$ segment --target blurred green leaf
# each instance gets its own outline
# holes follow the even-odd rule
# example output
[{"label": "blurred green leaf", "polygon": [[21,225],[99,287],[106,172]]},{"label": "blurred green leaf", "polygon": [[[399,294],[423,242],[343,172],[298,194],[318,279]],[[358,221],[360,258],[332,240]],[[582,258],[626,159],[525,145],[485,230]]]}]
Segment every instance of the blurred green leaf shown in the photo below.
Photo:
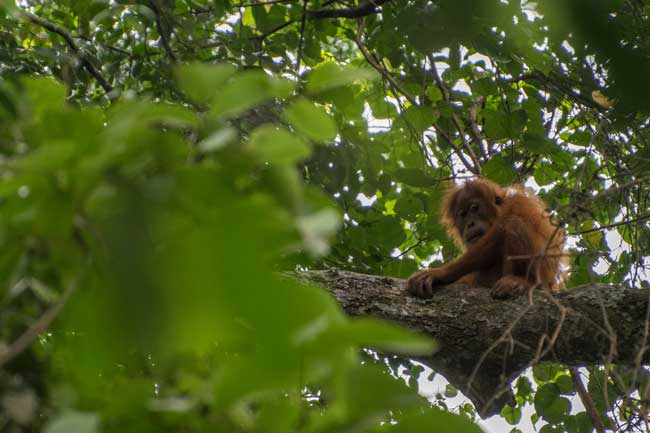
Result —
[{"label": "blurred green leaf", "polygon": [[247,110],[268,100],[276,97],[281,98],[289,96],[293,88],[293,84],[283,79],[271,77],[260,71],[251,70],[243,72],[234,76],[224,84],[222,89],[218,93],[210,110],[210,114],[214,116],[230,118],[240,114]]},{"label": "blurred green leaf", "polygon": [[263,161],[273,164],[287,165],[306,158],[310,152],[310,147],[306,142],[296,137],[287,130],[268,124],[259,127],[252,132],[249,143],[254,152],[259,155]]},{"label": "blurred green leaf", "polygon": [[368,69],[363,69],[349,66],[347,67],[340,67],[337,63],[329,61],[320,64],[313,68],[307,77],[306,91],[309,93],[317,93],[337,87],[344,86],[359,81],[376,79],[377,74]]},{"label": "blurred green leaf", "polygon": [[305,99],[299,99],[285,110],[285,116],[294,129],[302,133],[309,138],[316,141],[333,141],[337,134],[337,128],[335,123],[329,115],[320,107]]},{"label": "blurred green leaf", "polygon": [[217,151],[221,149],[227,145],[234,142],[237,138],[237,132],[232,128],[225,128],[216,131],[197,144],[199,150],[204,153],[211,153]]},{"label": "blurred green leaf", "polygon": [[352,321],[345,333],[354,343],[365,345],[395,353],[400,353],[412,355],[431,355],[435,349],[435,345],[431,338],[417,335],[400,327],[379,320],[368,318],[359,318]]},{"label": "blurred green leaf", "polygon": [[49,423],[45,428],[44,433],[67,433],[71,432],[86,433],[94,433],[99,432],[99,418],[94,414],[71,411],[64,412]]},{"label": "blurred green leaf", "polygon": [[202,63],[193,63],[179,66],[176,72],[180,88],[188,95],[190,99],[199,104],[206,104],[211,102],[220,92],[220,88],[224,86],[226,80],[232,76],[236,70],[235,66],[228,64],[209,65]]},{"label": "blurred green leaf", "polygon": [[427,175],[424,170],[413,168],[398,168],[394,173],[396,181],[405,183],[413,186],[422,187],[429,187],[437,184],[437,180]]}]

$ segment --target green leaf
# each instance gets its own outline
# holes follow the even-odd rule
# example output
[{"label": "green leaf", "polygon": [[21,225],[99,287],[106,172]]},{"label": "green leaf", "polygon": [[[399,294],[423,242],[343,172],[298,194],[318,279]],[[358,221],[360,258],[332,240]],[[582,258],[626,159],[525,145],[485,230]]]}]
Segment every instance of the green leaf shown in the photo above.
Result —
[{"label": "green leaf", "polygon": [[536,365],[533,368],[533,375],[535,379],[539,382],[548,382],[554,380],[556,376],[560,374],[564,371],[558,364],[547,362]]},{"label": "green leaf", "polygon": [[491,158],[482,168],[482,175],[502,185],[507,185],[513,183],[517,177],[517,173],[512,163],[502,155],[498,155]]},{"label": "green leaf", "polygon": [[422,133],[429,128],[431,128],[433,123],[436,119],[433,109],[430,107],[421,107],[412,105],[406,109],[403,114],[405,122],[418,133]]},{"label": "green leaf", "polygon": [[27,91],[27,96],[29,99],[32,112],[35,119],[39,119],[42,114],[50,110],[62,110],[65,99],[66,93],[65,87],[61,84],[53,79],[39,78],[31,77],[22,79]]},{"label": "green leaf", "polygon": [[594,430],[591,419],[587,413],[583,411],[584,412],[580,412],[573,416],[569,416],[564,420],[564,424],[568,433],[590,433]]},{"label": "green leaf", "polygon": [[546,383],[538,388],[534,398],[535,407],[538,413],[540,413],[540,410],[544,408],[549,407],[554,401],[558,399],[560,395],[558,386],[553,383]]},{"label": "green leaf", "polygon": [[570,395],[575,393],[574,385],[572,380],[570,376],[563,374],[556,378],[555,383],[558,387],[561,394]]},{"label": "green leaf", "polygon": [[305,99],[301,98],[285,109],[285,117],[295,130],[302,133],[309,138],[316,141],[333,141],[337,134],[337,126],[333,119],[327,114],[323,108]]},{"label": "green leaf", "polygon": [[568,141],[575,145],[580,146],[587,146],[592,142],[592,133],[586,130],[582,131],[576,131],[570,136]]},{"label": "green leaf", "polygon": [[403,192],[397,200],[394,209],[395,213],[402,218],[409,220],[414,220],[416,216],[424,210],[424,206],[423,202],[419,198],[407,193],[408,192]]},{"label": "green leaf", "polygon": [[313,257],[323,256],[329,252],[329,242],[340,226],[341,224],[341,217],[337,211],[331,208],[327,208],[308,215],[304,215],[298,218],[297,226],[303,238],[305,248]]},{"label": "green leaf", "polygon": [[428,86],[425,92],[427,96],[430,100],[432,102],[436,102],[442,99],[443,95],[440,89],[436,86]]},{"label": "green leaf", "polygon": [[500,416],[504,418],[509,425],[514,425],[518,424],[521,419],[522,414],[521,412],[521,408],[517,406],[518,407],[513,407],[509,405],[505,405],[501,411]]},{"label": "green leaf", "polygon": [[516,110],[509,114],[499,110],[486,109],[483,113],[485,121],[485,131],[488,136],[493,139],[498,140],[517,137],[523,130],[526,124],[527,114],[523,109]]},{"label": "green leaf", "polygon": [[295,86],[287,80],[281,79],[273,78],[258,70],[252,70],[239,73],[235,75],[220,88],[209,113],[213,116],[230,118],[234,117],[274,97],[287,97]]},{"label": "green leaf", "polygon": [[435,342],[429,337],[422,336],[406,329],[390,323],[371,318],[362,317],[353,319],[345,331],[345,335],[353,342],[360,345],[364,345],[394,353],[406,354],[415,356],[420,355],[424,356],[431,355],[436,348]]},{"label": "green leaf", "polygon": [[399,218],[391,216],[385,216],[373,222],[370,226],[364,233],[366,238],[366,242],[370,245],[374,245],[388,252],[397,247],[407,238]]},{"label": "green leaf", "polygon": [[560,397],[560,388],[554,383],[546,383],[537,390],[534,400],[535,409],[539,415],[550,423],[559,423],[569,414],[571,407],[570,401],[564,397]]},{"label": "green leaf", "polygon": [[531,395],[533,391],[532,386],[529,379],[524,376],[520,376],[516,383],[517,395],[527,399]]},{"label": "green leaf", "polygon": [[534,178],[537,184],[544,186],[556,181],[557,179],[557,172],[553,169],[552,164],[543,162],[537,168],[534,173]]},{"label": "green leaf", "polygon": [[307,93],[318,93],[330,89],[351,84],[358,81],[377,79],[377,74],[368,69],[357,68],[352,66],[342,67],[334,62],[325,62],[318,65],[312,69],[307,76],[306,89]]},{"label": "green leaf", "polygon": [[44,433],[95,433],[99,432],[99,419],[96,414],[79,412],[69,410],[62,413],[50,421],[44,428]]},{"label": "green leaf", "polygon": [[445,392],[444,393],[445,397],[449,398],[453,398],[457,396],[458,392],[456,388],[452,385],[451,384],[447,384],[445,388]]},{"label": "green leaf", "polygon": [[438,183],[437,180],[427,175],[422,169],[412,168],[398,168],[393,173],[395,181],[418,187],[429,187],[434,185]]},{"label": "green leaf", "polygon": [[249,140],[249,144],[256,154],[257,153],[263,161],[273,164],[289,165],[304,159],[310,155],[310,146],[304,141],[298,138],[288,130],[274,126],[275,125],[267,124],[259,127],[253,131]]},{"label": "green leaf", "polygon": [[200,151],[205,154],[215,152],[221,149],[227,145],[233,142],[237,139],[237,131],[233,128],[227,127],[216,131],[198,143],[197,146]]},{"label": "green leaf", "polygon": [[482,433],[481,428],[470,421],[467,417],[446,411],[433,407],[417,408],[395,414],[396,419],[396,423],[371,430],[373,432],[398,433],[421,433],[434,431],[437,433]]},{"label": "green leaf", "polygon": [[522,140],[522,146],[534,153],[545,154],[549,153],[557,149],[557,144],[543,135],[525,133]]},{"label": "green leaf", "polygon": [[236,67],[230,64],[217,64],[191,63],[178,66],[176,70],[176,76],[181,90],[186,93],[191,100],[198,104],[207,104],[213,101],[215,97],[223,88],[225,81],[233,75],[236,71]]},{"label": "green leaf", "polygon": [[556,426],[552,424],[546,424],[540,428],[539,433],[563,433],[564,429],[560,426]]}]

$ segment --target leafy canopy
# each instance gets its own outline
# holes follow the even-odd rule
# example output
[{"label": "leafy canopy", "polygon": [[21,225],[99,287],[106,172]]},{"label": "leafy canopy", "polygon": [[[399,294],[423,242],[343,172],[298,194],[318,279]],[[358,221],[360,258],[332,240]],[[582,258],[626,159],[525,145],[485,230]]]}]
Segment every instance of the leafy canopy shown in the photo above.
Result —
[{"label": "leafy canopy", "polygon": [[[334,267],[403,278],[422,266],[452,258],[457,252],[438,223],[438,205],[447,180],[480,174],[503,184],[522,182],[536,187],[570,233],[574,259],[569,286],[592,281],[647,286],[650,149],[648,145],[650,42],[647,31],[648,7],[642,2],[583,0],[530,2],[478,0],[340,2],[284,0],[240,2],[213,0],[34,0],[16,3],[0,1],[0,289],[2,293],[0,349],[1,420],[12,431],[226,431],[477,431],[471,406],[452,415],[441,397],[431,405],[413,391],[419,370],[393,362],[388,372],[411,379],[411,389],[387,373],[380,358],[358,352],[361,346],[414,355],[430,353],[432,342],[375,320],[347,318],[324,291],[277,276],[277,270]],[[544,431],[591,432],[591,417],[573,407],[575,388],[563,366],[543,365],[516,382],[516,405],[501,412],[504,422],[521,426],[524,405],[534,406],[533,422]],[[587,388],[606,425],[632,428],[644,415],[648,378],[646,370],[590,368]],[[34,343],[13,353],[21,334]]]}]

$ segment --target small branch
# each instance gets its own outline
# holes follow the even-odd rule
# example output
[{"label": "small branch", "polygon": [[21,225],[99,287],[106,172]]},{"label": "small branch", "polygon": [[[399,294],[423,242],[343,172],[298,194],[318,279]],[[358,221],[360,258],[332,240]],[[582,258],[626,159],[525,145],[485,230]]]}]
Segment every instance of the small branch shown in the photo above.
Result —
[{"label": "small branch", "polygon": [[24,11],[20,11],[19,16],[26,20],[60,36],[64,39],[66,43],[80,61],[82,66],[94,77],[107,94],[108,93],[112,92],[113,88],[91,61],[88,54],[77,45],[72,35],[66,28],[50,22],[28,12]]},{"label": "small branch", "polygon": [[569,234],[574,236],[579,235],[600,231],[624,225],[635,223],[650,219],[650,214],[645,214],[635,218],[626,220],[614,223],[601,226],[596,228],[570,233]]},{"label": "small branch", "polygon": [[488,151],[483,145],[482,135],[478,127],[478,123],[477,119],[478,113],[479,108],[484,104],[485,100],[485,96],[479,96],[475,101],[470,110],[470,115],[471,131],[473,138],[475,142],[479,147],[480,151],[486,161],[489,157]]},{"label": "small branch", "polygon": [[[297,21],[291,19],[275,27],[260,35],[254,36],[249,37],[250,40],[263,40],[277,32],[295,23]],[[329,0],[322,4],[323,6],[327,6],[332,4],[336,2],[336,0]],[[309,12],[308,10],[304,12],[309,16]]]},{"label": "small branch", "polygon": [[156,27],[160,37],[163,47],[165,51],[172,61],[176,61],[177,58],[172,49],[170,45],[167,37],[167,33],[163,27],[162,20],[163,13],[158,0],[149,0],[155,15]]},{"label": "small branch", "polygon": [[555,79],[549,75],[548,77],[543,73],[539,71],[531,71],[533,72],[523,74],[513,78],[504,80],[504,82],[515,83],[522,81],[534,80],[540,82],[545,85],[554,87],[559,91],[565,94],[578,103],[591,108],[594,108],[600,112],[606,111],[606,108],[598,104],[591,99],[586,97],[575,91],[567,84],[561,81],[561,79]]},{"label": "small branch", "polygon": [[[107,49],[118,53],[129,57],[132,57],[132,53],[128,51],[108,44],[102,43],[100,45],[105,48]],[[93,43],[94,41],[87,37],[82,35],[78,35],[74,38],[82,40],[88,43]]]},{"label": "small branch", "polygon": [[254,7],[286,3],[292,3],[295,1],[293,0],[271,0],[267,1],[259,2],[243,3],[238,6],[243,7]]},{"label": "small branch", "polygon": [[[452,117],[452,122],[455,126],[462,142],[463,147],[469,155],[475,168],[476,169],[471,171],[480,174],[481,168],[481,163],[478,157],[465,138],[464,128],[456,113],[452,112],[451,119]],[[450,93],[441,78],[437,70],[433,56],[430,56],[430,66],[434,79],[442,94],[445,101],[449,103],[451,102]],[[480,144],[480,138],[478,143]]]},{"label": "small branch", "polygon": [[299,77],[300,67],[303,51],[304,38],[305,26],[307,14],[306,15],[307,9],[307,5],[309,0],[303,0],[303,4],[301,21],[299,34],[300,34],[297,53],[296,64],[296,77]]},{"label": "small branch", "polygon": [[[362,37],[364,29],[364,23],[362,18],[357,18],[357,32],[355,37],[355,41],[364,58],[390,85],[401,108],[402,106],[401,102],[397,96],[399,94],[403,96],[411,105],[419,106],[418,101],[405,90],[390,73],[384,65],[380,64],[379,60],[372,54],[368,51],[363,42]],[[424,147],[424,142],[422,148],[423,157],[429,160],[429,158]],[[459,154],[459,158],[463,158],[462,154]],[[418,139],[419,142],[422,139]]]},{"label": "small branch", "polygon": [[467,170],[476,175],[480,174],[477,170],[475,166],[467,159],[462,151],[453,141],[452,137],[440,126],[434,122],[433,126],[436,131],[445,138],[453,150],[456,155]]},{"label": "small branch", "polygon": [[385,68],[381,66],[375,57],[369,53],[364,44],[362,39],[362,35],[364,30],[364,22],[360,17],[357,21],[357,31],[355,41],[358,47],[366,61],[378,72],[401,94],[413,105],[419,105],[415,98],[410,95],[395,79]]},{"label": "small branch", "polygon": [[248,39],[255,40],[263,40],[275,33],[287,27],[295,22],[294,20],[290,20],[280,25],[279,25],[272,29],[260,35],[254,36],[252,36]]},{"label": "small branch", "polygon": [[593,195],[592,200],[597,200],[607,195],[619,192],[623,192],[623,191],[627,192],[629,189],[642,183],[650,181],[650,176],[643,176],[631,181],[624,184],[612,186],[604,190],[599,192],[594,196]]},{"label": "small branch", "polygon": [[398,259],[409,253],[409,252],[418,247],[424,243],[429,241],[429,238],[425,237],[425,238],[418,239],[414,244],[408,247],[395,257],[391,257],[391,259]]},{"label": "small branch", "polygon": [[308,10],[307,13],[310,18],[315,18],[319,19],[326,18],[361,18],[379,12],[379,6],[391,0],[369,0],[356,7],[341,9],[330,9]]},{"label": "small branch", "polygon": [[605,433],[605,428],[603,422],[594,404],[592,399],[581,378],[578,368],[570,366],[569,371],[576,390],[591,420],[596,433]]},{"label": "small branch", "polygon": [[37,337],[47,329],[59,314],[76,288],[76,282],[68,286],[62,294],[58,302],[50,308],[34,323],[8,347],[0,350],[0,369],[2,367],[29,347]]}]

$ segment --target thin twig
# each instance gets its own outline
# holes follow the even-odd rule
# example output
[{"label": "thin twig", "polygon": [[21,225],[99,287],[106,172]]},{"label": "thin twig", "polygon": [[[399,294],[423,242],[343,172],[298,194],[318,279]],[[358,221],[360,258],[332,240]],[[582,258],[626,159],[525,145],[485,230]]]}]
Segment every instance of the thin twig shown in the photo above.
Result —
[{"label": "thin twig", "polygon": [[293,0],[267,0],[269,1],[257,2],[243,3],[238,6],[240,7],[254,7],[286,3],[292,3],[295,1]]},{"label": "thin twig", "polygon": [[[291,19],[265,32],[260,35],[252,36],[249,37],[250,40],[263,40],[277,32],[295,23],[297,21]],[[338,0],[329,0],[325,2],[324,1],[323,6],[327,6],[333,4]],[[309,11],[305,11],[307,14],[309,17]],[[318,16],[313,18],[319,18]]]},{"label": "thin twig", "polygon": [[[452,122],[455,126],[457,130],[464,149],[466,150],[471,159],[475,169],[470,171],[480,174],[481,168],[481,162],[474,151],[466,140],[464,128],[460,120],[454,111],[451,115]],[[442,94],[445,101],[449,103],[451,102],[450,92],[442,80],[438,72],[433,56],[430,56],[430,67],[435,81]],[[480,137],[478,143],[480,145]]]},{"label": "thin twig", "polygon": [[52,23],[33,14],[25,11],[19,11],[19,15],[26,20],[58,35],[62,37],[70,48],[80,61],[82,66],[94,77],[107,94],[108,93],[112,92],[113,88],[110,83],[106,80],[97,67],[95,67],[91,60],[89,55],[77,45],[71,33],[65,28],[56,24]]},{"label": "thin twig", "polygon": [[77,283],[71,283],[64,291],[60,297],[59,301],[42,314],[36,322],[32,324],[29,328],[7,347],[0,351],[0,369],[2,367],[29,347],[37,337],[47,329],[60,313],[72,294],[76,288]]},{"label": "thin twig", "polygon": [[307,9],[307,5],[309,0],[303,0],[303,4],[301,21],[299,34],[300,34],[297,52],[296,65],[296,77],[299,77],[300,66],[302,58],[303,51],[304,39],[305,26],[307,15],[306,13]]},{"label": "thin twig", "polygon": [[481,133],[478,127],[478,123],[477,119],[478,113],[478,109],[484,104],[485,100],[485,96],[479,96],[475,101],[470,110],[470,117],[471,131],[473,138],[475,142],[478,146],[484,159],[487,160],[489,157],[488,151],[486,147],[484,147]]},{"label": "thin twig", "polygon": [[[355,41],[364,58],[391,86],[394,92],[401,94],[411,105],[419,106],[418,101],[405,90],[386,68],[377,60],[375,56],[368,51],[363,42],[362,37],[364,29],[364,22],[362,18],[357,18],[357,32],[355,37]],[[423,152],[425,158],[429,159],[423,144],[422,152]],[[459,150],[457,153],[460,159],[464,159],[462,154]],[[397,96],[396,98],[401,107],[401,102]],[[452,141],[448,139],[453,147],[455,146]],[[435,122],[432,126],[436,127]]]},{"label": "thin twig", "polygon": [[533,72],[522,74],[513,78],[503,80],[504,82],[511,83],[516,83],[522,81],[527,81],[532,80],[540,82],[548,87],[553,87],[558,91],[564,93],[576,102],[590,108],[593,108],[600,112],[606,111],[606,108],[596,103],[590,98],[586,97],[572,89],[570,84],[562,82],[560,77],[555,78],[552,74],[546,75],[540,71],[531,71]]},{"label": "thin twig", "polygon": [[159,3],[157,2],[160,0],[150,0],[150,3],[154,12],[155,16],[156,27],[158,32],[164,49],[167,54],[172,61],[176,61],[177,58],[171,47],[165,30],[163,27],[162,21],[163,13]]},{"label": "thin twig", "polygon": [[453,142],[453,138],[450,136],[448,132],[444,130],[441,126],[434,122],[433,125],[434,129],[445,138],[455,153],[461,161],[462,164],[472,173],[476,175],[480,174],[476,169],[474,165],[467,159],[461,149]]},{"label": "thin twig", "polygon": [[645,214],[635,218],[626,220],[601,226],[596,228],[584,230],[575,232],[569,234],[575,236],[604,230],[620,226],[634,223],[650,219],[650,214]]},{"label": "thin twig", "polygon": [[312,18],[360,18],[379,12],[379,6],[391,0],[369,0],[356,7],[341,9],[328,9],[308,10],[307,14]]},{"label": "thin twig", "polygon": [[386,69],[382,67],[376,59],[367,50],[362,40],[362,37],[364,29],[364,24],[363,19],[359,18],[357,21],[357,32],[355,37],[355,41],[358,47],[366,61],[390,83],[401,94],[413,105],[419,105],[416,99],[407,92]]},{"label": "thin twig", "polygon": [[467,388],[470,389],[475,378],[483,363],[487,358],[500,344],[505,343],[512,339],[512,332],[514,328],[525,316],[532,306],[532,304],[528,304],[506,328],[501,334],[499,338],[494,341],[481,355],[479,359],[476,363],[467,383]]}]

